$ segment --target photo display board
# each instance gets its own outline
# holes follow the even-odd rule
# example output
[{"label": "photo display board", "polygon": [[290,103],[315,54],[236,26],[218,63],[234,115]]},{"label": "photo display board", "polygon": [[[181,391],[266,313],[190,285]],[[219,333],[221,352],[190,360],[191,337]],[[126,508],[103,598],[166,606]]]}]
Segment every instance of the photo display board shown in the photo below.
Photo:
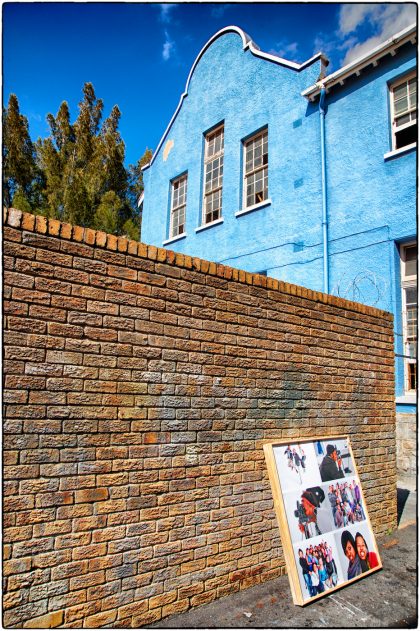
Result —
[{"label": "photo display board", "polygon": [[307,440],[271,442],[263,445],[283,547],[293,599],[295,605],[304,605],[380,569],[382,565],[368,515],[349,439],[343,436]]}]

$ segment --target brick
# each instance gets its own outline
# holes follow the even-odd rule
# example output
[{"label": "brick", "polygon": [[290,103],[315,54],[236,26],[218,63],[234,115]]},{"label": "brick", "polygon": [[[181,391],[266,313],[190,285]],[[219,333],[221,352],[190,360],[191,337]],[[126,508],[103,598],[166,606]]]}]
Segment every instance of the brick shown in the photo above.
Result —
[{"label": "brick", "polygon": [[108,499],[109,495],[108,489],[104,488],[98,488],[94,489],[86,489],[79,491],[75,491],[75,503],[88,502],[96,502]]},{"label": "brick", "polygon": [[21,226],[22,216],[23,215],[22,211],[12,208],[10,208],[8,214],[8,225],[13,227],[18,228]]},{"label": "brick", "polygon": [[56,611],[28,620],[23,624],[23,628],[42,628],[40,629],[49,628],[53,628],[57,627],[61,625],[63,621],[64,613],[63,611]]},{"label": "brick", "polygon": [[22,219],[21,226],[23,230],[26,230],[33,231],[35,227],[35,216],[28,213],[23,213],[22,215]]},{"label": "brick", "polygon": [[115,620],[117,616],[117,612],[114,610],[109,610],[111,611],[106,611],[95,614],[91,616],[86,617],[84,621],[84,627],[89,628],[99,628],[106,625],[111,625]]},{"label": "brick", "polygon": [[36,216],[35,228],[37,232],[41,234],[45,234],[47,231],[47,218],[40,215]]}]

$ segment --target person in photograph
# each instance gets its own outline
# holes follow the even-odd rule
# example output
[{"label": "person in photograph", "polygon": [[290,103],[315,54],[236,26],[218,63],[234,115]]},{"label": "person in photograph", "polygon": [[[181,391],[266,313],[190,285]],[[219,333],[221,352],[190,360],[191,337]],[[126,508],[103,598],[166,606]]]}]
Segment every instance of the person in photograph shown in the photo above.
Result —
[{"label": "person in photograph", "polygon": [[327,575],[328,577],[326,583],[327,587],[331,588],[337,585],[338,579],[337,569],[336,564],[332,555],[332,551],[328,551],[325,567],[326,567]]},{"label": "person in photograph", "polygon": [[321,593],[326,590],[320,578],[319,574],[318,565],[314,562],[313,567],[311,573],[310,572],[311,577],[311,581],[312,587],[311,592],[311,596],[315,596],[319,593]]},{"label": "person in photograph", "polygon": [[365,520],[365,515],[362,507],[360,503],[358,502],[357,501],[355,505],[354,514],[355,520],[359,522]]},{"label": "person in photograph", "polygon": [[307,590],[311,595],[312,581],[311,583],[310,568],[307,559],[304,554],[302,549],[298,550],[299,559],[299,563],[301,567],[303,576]]},{"label": "person in photograph", "polygon": [[343,508],[345,519],[345,526],[349,523],[354,523],[354,517],[353,512],[349,503],[346,499],[343,504]]},{"label": "person in photograph", "polygon": [[337,504],[337,496],[334,490],[334,486],[330,484],[328,492],[328,497],[331,507],[333,515],[334,516]]},{"label": "person in photograph", "polygon": [[288,445],[284,453],[286,453],[285,454],[287,458],[287,463],[289,468],[293,469],[293,454],[292,450],[289,445]]},{"label": "person in photograph", "polygon": [[376,553],[372,552],[369,552],[367,544],[362,534],[358,532],[356,534],[355,541],[357,553],[360,559],[362,570],[364,572],[374,568],[378,566],[379,562]]},{"label": "person in photograph", "polygon": [[342,507],[339,500],[337,498],[336,505],[336,509],[334,515],[334,521],[336,528],[342,528],[344,525],[344,516],[343,512]]},{"label": "person in photograph", "polygon": [[343,484],[342,497],[344,502],[348,502],[350,506],[351,505],[353,500],[352,501],[352,497],[347,482]]},{"label": "person in photograph", "polygon": [[294,512],[295,517],[298,519],[298,527],[306,539],[310,538],[317,535],[322,534],[317,521],[317,509],[319,508],[325,497],[324,491],[319,487],[311,487],[304,491],[301,496],[301,502],[296,502],[297,508]]},{"label": "person in photograph", "polygon": [[309,547],[311,548],[306,548],[306,558],[308,565],[310,573],[311,572],[313,567],[313,564],[316,563],[316,558],[314,555],[312,546]]},{"label": "person in photograph", "polygon": [[351,482],[348,487],[351,497],[350,499],[351,503],[355,505],[356,501],[356,498],[354,490],[354,482]]},{"label": "person in photograph", "polygon": [[347,572],[348,580],[352,579],[361,574],[362,570],[360,558],[357,552],[356,544],[352,534],[346,530],[342,532],[341,539],[341,543],[344,553],[348,560],[349,564]]},{"label": "person in photograph", "polygon": [[305,464],[306,459],[306,455],[304,452],[303,448],[299,447],[301,455],[300,458],[302,469],[303,473],[305,471],[306,467],[306,462]]},{"label": "person in photograph", "polygon": [[332,444],[328,444],[326,448],[326,454],[323,459],[320,466],[320,472],[321,478],[323,482],[334,480],[340,478],[344,478],[344,473],[341,468],[342,463],[337,453],[336,447]]},{"label": "person in photograph", "polygon": [[322,591],[326,590],[325,589],[325,585],[328,579],[328,575],[322,556],[321,556],[319,560],[318,571],[319,580],[320,582],[320,587],[322,584]]}]

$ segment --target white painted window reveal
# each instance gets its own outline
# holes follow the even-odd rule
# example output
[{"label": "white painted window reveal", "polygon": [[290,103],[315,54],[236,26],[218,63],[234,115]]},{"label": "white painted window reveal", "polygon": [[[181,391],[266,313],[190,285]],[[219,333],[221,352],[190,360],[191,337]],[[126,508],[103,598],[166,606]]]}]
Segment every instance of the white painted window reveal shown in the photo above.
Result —
[{"label": "white painted window reveal", "polygon": [[244,156],[243,160],[244,166],[243,208],[247,208],[260,203],[268,199],[268,130],[264,129],[263,131],[259,132],[243,143]]},{"label": "white painted window reveal", "polygon": [[222,209],[223,163],[224,159],[224,126],[222,125],[205,135],[204,172],[204,186],[203,213],[202,224],[208,224],[221,219]]},{"label": "white painted window reveal", "polygon": [[416,73],[412,73],[391,85],[390,89],[391,93],[391,107],[393,144],[392,149],[397,150],[417,142],[417,105],[416,101],[417,87],[417,78]]},{"label": "white painted window reveal", "polygon": [[187,186],[187,174],[185,174],[172,181],[172,188],[170,222],[170,238],[172,238],[185,233],[186,210]]},{"label": "white painted window reveal", "polygon": [[405,370],[405,392],[410,393],[415,392],[417,387],[417,278],[417,257],[418,251],[416,242],[401,247],[400,251],[401,259],[401,276],[402,298],[403,320],[404,358]]}]

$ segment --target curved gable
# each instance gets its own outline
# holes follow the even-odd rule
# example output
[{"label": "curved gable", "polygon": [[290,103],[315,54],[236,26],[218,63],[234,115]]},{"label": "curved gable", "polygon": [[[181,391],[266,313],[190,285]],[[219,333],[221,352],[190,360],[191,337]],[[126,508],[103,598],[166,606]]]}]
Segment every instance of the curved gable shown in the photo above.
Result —
[{"label": "curved gable", "polygon": [[231,33],[235,33],[241,38],[243,51],[248,51],[255,56],[265,60],[291,69],[295,71],[300,71],[315,62],[321,59],[328,64],[328,61],[320,52],[302,64],[298,64],[284,59],[278,56],[263,52],[259,48],[247,34],[239,27],[233,25],[224,28],[213,35],[202,48],[196,58],[192,66],[187,79],[185,89],[180,98],[179,103],[157,147],[149,164],[142,167],[142,172],[150,167],[159,153],[162,146],[181,108],[185,98],[188,94],[191,81],[195,70],[202,57],[212,44],[222,36]]}]

